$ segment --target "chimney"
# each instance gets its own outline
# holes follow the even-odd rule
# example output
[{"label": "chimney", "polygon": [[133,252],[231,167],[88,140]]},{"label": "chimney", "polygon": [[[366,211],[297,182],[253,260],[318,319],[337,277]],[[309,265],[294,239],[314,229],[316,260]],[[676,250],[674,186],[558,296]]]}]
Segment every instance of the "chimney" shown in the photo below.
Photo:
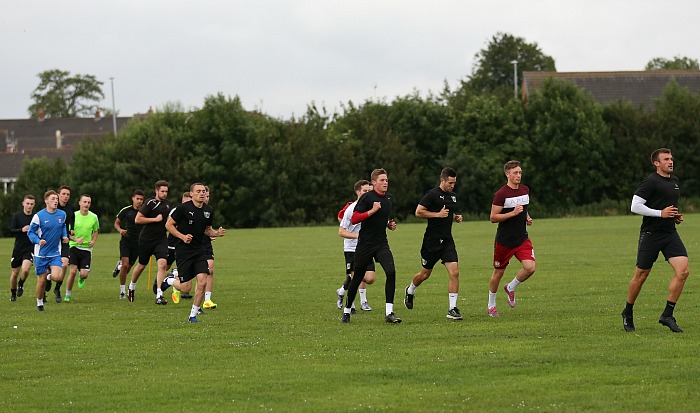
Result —
[{"label": "chimney", "polygon": [[95,121],[97,121],[101,120],[101,113],[99,109],[100,108],[96,109],[95,114]]},{"label": "chimney", "polygon": [[62,149],[62,137],[61,132],[60,130],[56,130],[55,134],[56,140],[56,149]]},{"label": "chimney", "polygon": [[45,119],[45,109],[42,107],[40,107],[38,113],[38,120],[39,122],[43,122]]}]

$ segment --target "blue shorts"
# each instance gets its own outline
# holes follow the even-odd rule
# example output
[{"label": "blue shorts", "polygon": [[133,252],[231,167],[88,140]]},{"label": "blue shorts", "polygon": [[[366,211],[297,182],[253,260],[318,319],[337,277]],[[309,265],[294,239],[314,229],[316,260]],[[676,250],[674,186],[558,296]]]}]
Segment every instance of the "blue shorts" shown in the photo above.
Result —
[{"label": "blue shorts", "polygon": [[36,275],[42,275],[49,271],[51,267],[55,266],[58,267],[62,267],[62,260],[61,256],[57,256],[53,257],[34,257],[34,263],[36,270]]}]

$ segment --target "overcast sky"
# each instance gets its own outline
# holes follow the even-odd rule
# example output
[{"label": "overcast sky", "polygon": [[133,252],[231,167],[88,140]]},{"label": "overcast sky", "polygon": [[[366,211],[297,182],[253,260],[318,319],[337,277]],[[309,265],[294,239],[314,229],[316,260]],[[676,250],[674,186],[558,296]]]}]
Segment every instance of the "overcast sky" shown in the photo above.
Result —
[{"label": "overcast sky", "polygon": [[8,0],[0,4],[0,119],[27,118],[31,92],[38,86],[37,73],[56,68],[76,74],[92,74],[104,83],[105,99],[101,105],[112,108],[110,77],[114,78],[116,109],[122,117],[160,108],[168,102],[178,102],[188,109],[201,107],[207,94],[239,95],[246,110],[259,109],[274,117],[286,119],[303,114],[312,102],[333,112],[344,102],[361,103],[368,99],[391,99],[418,91],[423,94],[440,91],[445,81],[453,87],[471,72],[475,56],[497,32],[505,32],[537,44],[544,53],[554,58],[558,72],[641,70],[651,58],[682,56],[700,59],[700,1],[600,0],[560,0],[538,1],[516,0],[362,0],[275,1],[139,0],[100,1]]}]

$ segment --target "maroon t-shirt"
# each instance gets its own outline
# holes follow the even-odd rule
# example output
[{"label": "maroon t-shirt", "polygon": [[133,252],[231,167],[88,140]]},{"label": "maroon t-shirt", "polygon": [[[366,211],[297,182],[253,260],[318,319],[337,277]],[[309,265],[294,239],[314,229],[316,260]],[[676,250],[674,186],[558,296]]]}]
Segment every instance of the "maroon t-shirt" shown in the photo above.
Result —
[{"label": "maroon t-shirt", "polygon": [[529,188],[521,183],[517,190],[505,185],[494,194],[493,205],[504,207],[501,213],[508,213],[514,210],[515,206],[519,204],[523,206],[523,212],[518,215],[508,219],[499,223],[496,235],[496,242],[506,247],[513,248],[518,246],[528,239],[528,234],[526,230],[529,201]]}]

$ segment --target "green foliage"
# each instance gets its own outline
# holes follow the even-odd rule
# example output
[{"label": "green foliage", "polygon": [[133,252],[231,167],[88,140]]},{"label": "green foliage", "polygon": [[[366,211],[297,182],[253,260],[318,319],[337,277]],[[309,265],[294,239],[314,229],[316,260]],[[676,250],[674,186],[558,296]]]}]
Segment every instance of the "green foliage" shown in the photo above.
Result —
[{"label": "green foliage", "polygon": [[480,50],[475,56],[475,61],[470,78],[466,85],[472,90],[482,93],[494,92],[499,91],[503,94],[512,96],[514,78],[513,74],[514,68],[512,63],[513,59],[518,62],[517,67],[518,79],[522,79],[522,71],[556,71],[554,59],[541,51],[537,43],[527,43],[524,38],[514,36],[510,34],[499,32],[491,38],[485,49]]},{"label": "green foliage", "polygon": [[102,88],[103,82],[97,80],[95,76],[78,74],[71,76],[69,71],[55,69],[42,72],[38,74],[40,82],[31,95],[33,103],[29,106],[28,111],[31,117],[37,117],[42,108],[46,117],[61,118],[71,118],[81,116],[94,116],[95,111],[101,108],[97,105],[105,97]]},{"label": "green foliage", "polygon": [[[524,165],[523,178],[531,187],[535,203],[546,209],[563,210],[569,207],[600,201],[605,190],[612,184],[608,162],[613,146],[609,130],[602,117],[602,108],[584,91],[577,88],[571,83],[548,79],[544,84],[542,89],[530,97],[526,112],[526,118],[529,125],[530,152]],[[524,177],[536,168],[541,168],[543,172],[532,174],[531,178]]]},{"label": "green foliage", "polygon": [[647,63],[644,70],[700,70],[700,65],[697,59],[694,59],[678,55],[672,59],[668,59],[659,57],[653,59]]}]

